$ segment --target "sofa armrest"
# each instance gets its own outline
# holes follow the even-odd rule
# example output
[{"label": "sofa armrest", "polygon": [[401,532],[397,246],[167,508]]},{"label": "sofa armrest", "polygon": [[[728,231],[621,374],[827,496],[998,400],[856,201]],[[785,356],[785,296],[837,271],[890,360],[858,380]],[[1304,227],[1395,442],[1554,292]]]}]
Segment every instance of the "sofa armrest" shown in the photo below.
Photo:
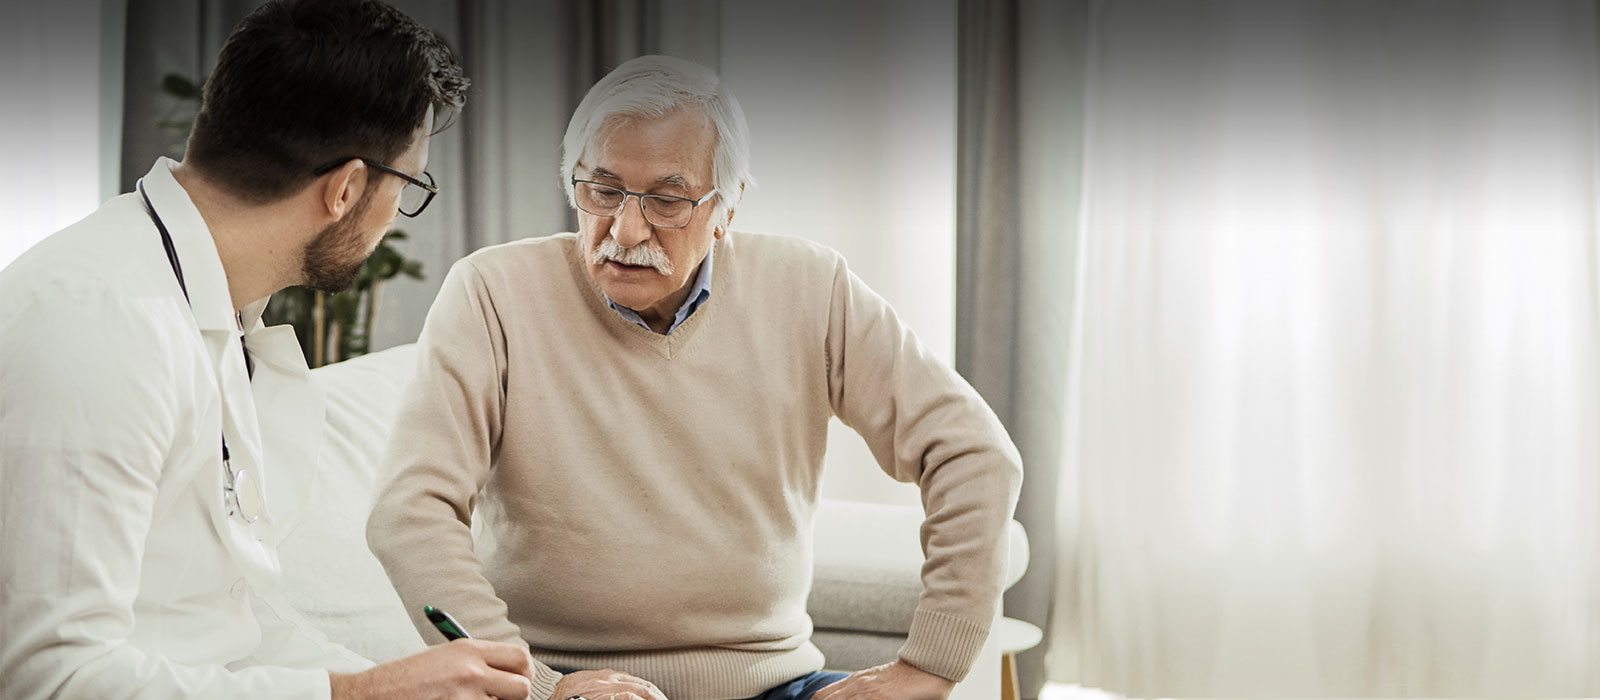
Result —
[{"label": "sofa armrest", "polygon": [[[807,607],[817,629],[903,637],[908,631],[922,591],[921,570],[924,560],[920,542],[920,529],[925,515],[919,507],[824,499],[820,502],[815,527],[814,579]],[[1020,524],[1012,520],[1008,533],[1008,563],[1004,586],[1009,589],[1025,572],[1030,558],[1026,535]]]}]

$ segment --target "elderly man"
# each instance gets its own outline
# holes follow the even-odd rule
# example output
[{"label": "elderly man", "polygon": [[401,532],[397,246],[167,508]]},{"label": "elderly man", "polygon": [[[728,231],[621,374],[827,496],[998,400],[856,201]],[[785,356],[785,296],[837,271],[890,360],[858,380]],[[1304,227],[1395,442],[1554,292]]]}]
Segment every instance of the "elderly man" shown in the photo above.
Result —
[{"label": "elderly man", "polygon": [[[693,63],[647,56],[623,64],[591,89],[570,121],[564,142],[563,174],[581,231],[493,247],[468,256],[453,267],[421,333],[421,360],[385,458],[389,473],[368,525],[369,541],[410,610],[427,602],[450,610],[470,632],[491,640],[526,640],[536,661],[535,699],[650,700],[945,698],[973,664],[997,608],[1005,563],[1004,536],[1021,482],[1019,456],[992,412],[961,378],[931,355],[835,252],[805,240],[728,231],[748,176],[748,133],[740,107],[715,74]],[[811,572],[812,527],[829,417],[836,415],[860,433],[891,477],[920,484],[926,509],[924,593],[898,661],[849,675],[824,673],[805,607]],[[489,535],[474,548],[473,523]]]}]

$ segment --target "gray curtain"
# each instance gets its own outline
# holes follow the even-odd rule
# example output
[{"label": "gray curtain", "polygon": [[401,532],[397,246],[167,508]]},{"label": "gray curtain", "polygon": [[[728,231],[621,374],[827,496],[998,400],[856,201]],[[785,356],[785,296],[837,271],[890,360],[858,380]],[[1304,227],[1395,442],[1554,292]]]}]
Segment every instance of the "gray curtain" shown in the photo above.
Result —
[{"label": "gray curtain", "polygon": [[161,91],[163,76],[174,73],[196,81],[209,73],[224,39],[238,21],[260,4],[260,0],[127,0],[122,141],[119,192],[132,191],[135,181],[145,174],[158,156],[181,157],[186,129],[157,127],[163,121],[188,122],[195,113],[188,103]]},{"label": "gray curtain", "polygon": [[[473,84],[466,107],[453,127],[433,137],[429,169],[440,185],[441,195],[419,219],[398,219],[395,226],[411,235],[403,252],[423,262],[425,280],[396,279],[386,284],[372,344],[373,350],[414,341],[450,264],[479,247],[575,229],[575,220],[563,196],[558,177],[561,138],[573,108],[595,80],[621,62],[644,53],[670,53],[717,68],[720,55],[720,0],[389,0],[392,4],[440,34],[455,50]],[[158,121],[192,119],[192,108],[160,91],[162,76],[175,72],[198,80],[209,73],[220,46],[235,24],[263,0],[129,0],[128,8],[121,186],[127,192],[158,156],[182,157],[184,130],[156,128]]]},{"label": "gray curtain", "polygon": [[467,201],[461,235],[466,251],[529,236],[576,230],[576,218],[565,200],[558,177],[561,138],[571,113],[591,85],[620,63],[640,55],[665,52],[718,68],[720,0],[638,0],[568,1],[462,0],[463,52],[468,74],[475,82],[463,120],[465,158],[469,165],[461,189]]},{"label": "gray curtain", "polygon": [[[957,267],[956,366],[994,408],[1019,447],[1026,473],[1017,516],[1029,533],[1031,557],[1028,573],[1005,595],[1005,614],[1048,629],[1056,588],[1058,556],[1069,544],[1057,531],[1069,333],[1081,161],[1083,77],[1088,0],[961,0],[958,66]],[[1047,676],[1042,645],[1017,657],[1023,696],[1036,697]]]}]

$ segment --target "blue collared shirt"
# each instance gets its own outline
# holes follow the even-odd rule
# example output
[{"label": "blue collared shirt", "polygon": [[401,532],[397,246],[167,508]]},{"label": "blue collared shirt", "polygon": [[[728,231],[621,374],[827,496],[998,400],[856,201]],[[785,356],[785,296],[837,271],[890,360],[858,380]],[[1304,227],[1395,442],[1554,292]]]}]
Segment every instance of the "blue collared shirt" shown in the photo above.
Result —
[{"label": "blue collared shirt", "polygon": [[[691,315],[709,298],[714,252],[714,245],[707,253],[698,271],[691,291],[677,311],[672,324],[667,331],[669,335]],[[608,305],[629,321],[650,330],[649,325],[632,309],[617,304],[606,295]]]}]

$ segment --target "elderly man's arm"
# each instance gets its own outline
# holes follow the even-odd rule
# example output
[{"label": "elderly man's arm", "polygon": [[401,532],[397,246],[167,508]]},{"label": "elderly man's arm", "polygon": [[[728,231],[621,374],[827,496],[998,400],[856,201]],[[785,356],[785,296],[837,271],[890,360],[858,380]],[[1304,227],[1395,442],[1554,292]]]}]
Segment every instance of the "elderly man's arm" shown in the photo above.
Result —
[{"label": "elderly man's arm", "polygon": [[[384,477],[367,528],[368,545],[381,562],[423,638],[443,641],[421,613],[424,604],[447,610],[478,638],[524,645],[518,627],[509,620],[505,602],[497,596],[474,549],[470,523],[476,496],[486,482],[502,428],[506,363],[505,342],[493,300],[470,258],[456,263],[445,280],[420,334],[418,369],[405,394],[383,461]],[[534,661],[532,698],[548,698],[561,675]]]},{"label": "elderly man's arm", "polygon": [[1022,473],[1019,454],[991,409],[953,369],[933,356],[900,321],[890,306],[847,269],[842,259],[836,263],[827,346],[831,401],[836,415],[863,436],[882,468],[896,479],[919,484],[926,517],[920,536],[926,560],[922,572],[924,589],[907,640],[899,654],[900,662],[953,682],[963,678],[977,658],[999,606],[1007,562],[1006,532],[1016,504]]}]

